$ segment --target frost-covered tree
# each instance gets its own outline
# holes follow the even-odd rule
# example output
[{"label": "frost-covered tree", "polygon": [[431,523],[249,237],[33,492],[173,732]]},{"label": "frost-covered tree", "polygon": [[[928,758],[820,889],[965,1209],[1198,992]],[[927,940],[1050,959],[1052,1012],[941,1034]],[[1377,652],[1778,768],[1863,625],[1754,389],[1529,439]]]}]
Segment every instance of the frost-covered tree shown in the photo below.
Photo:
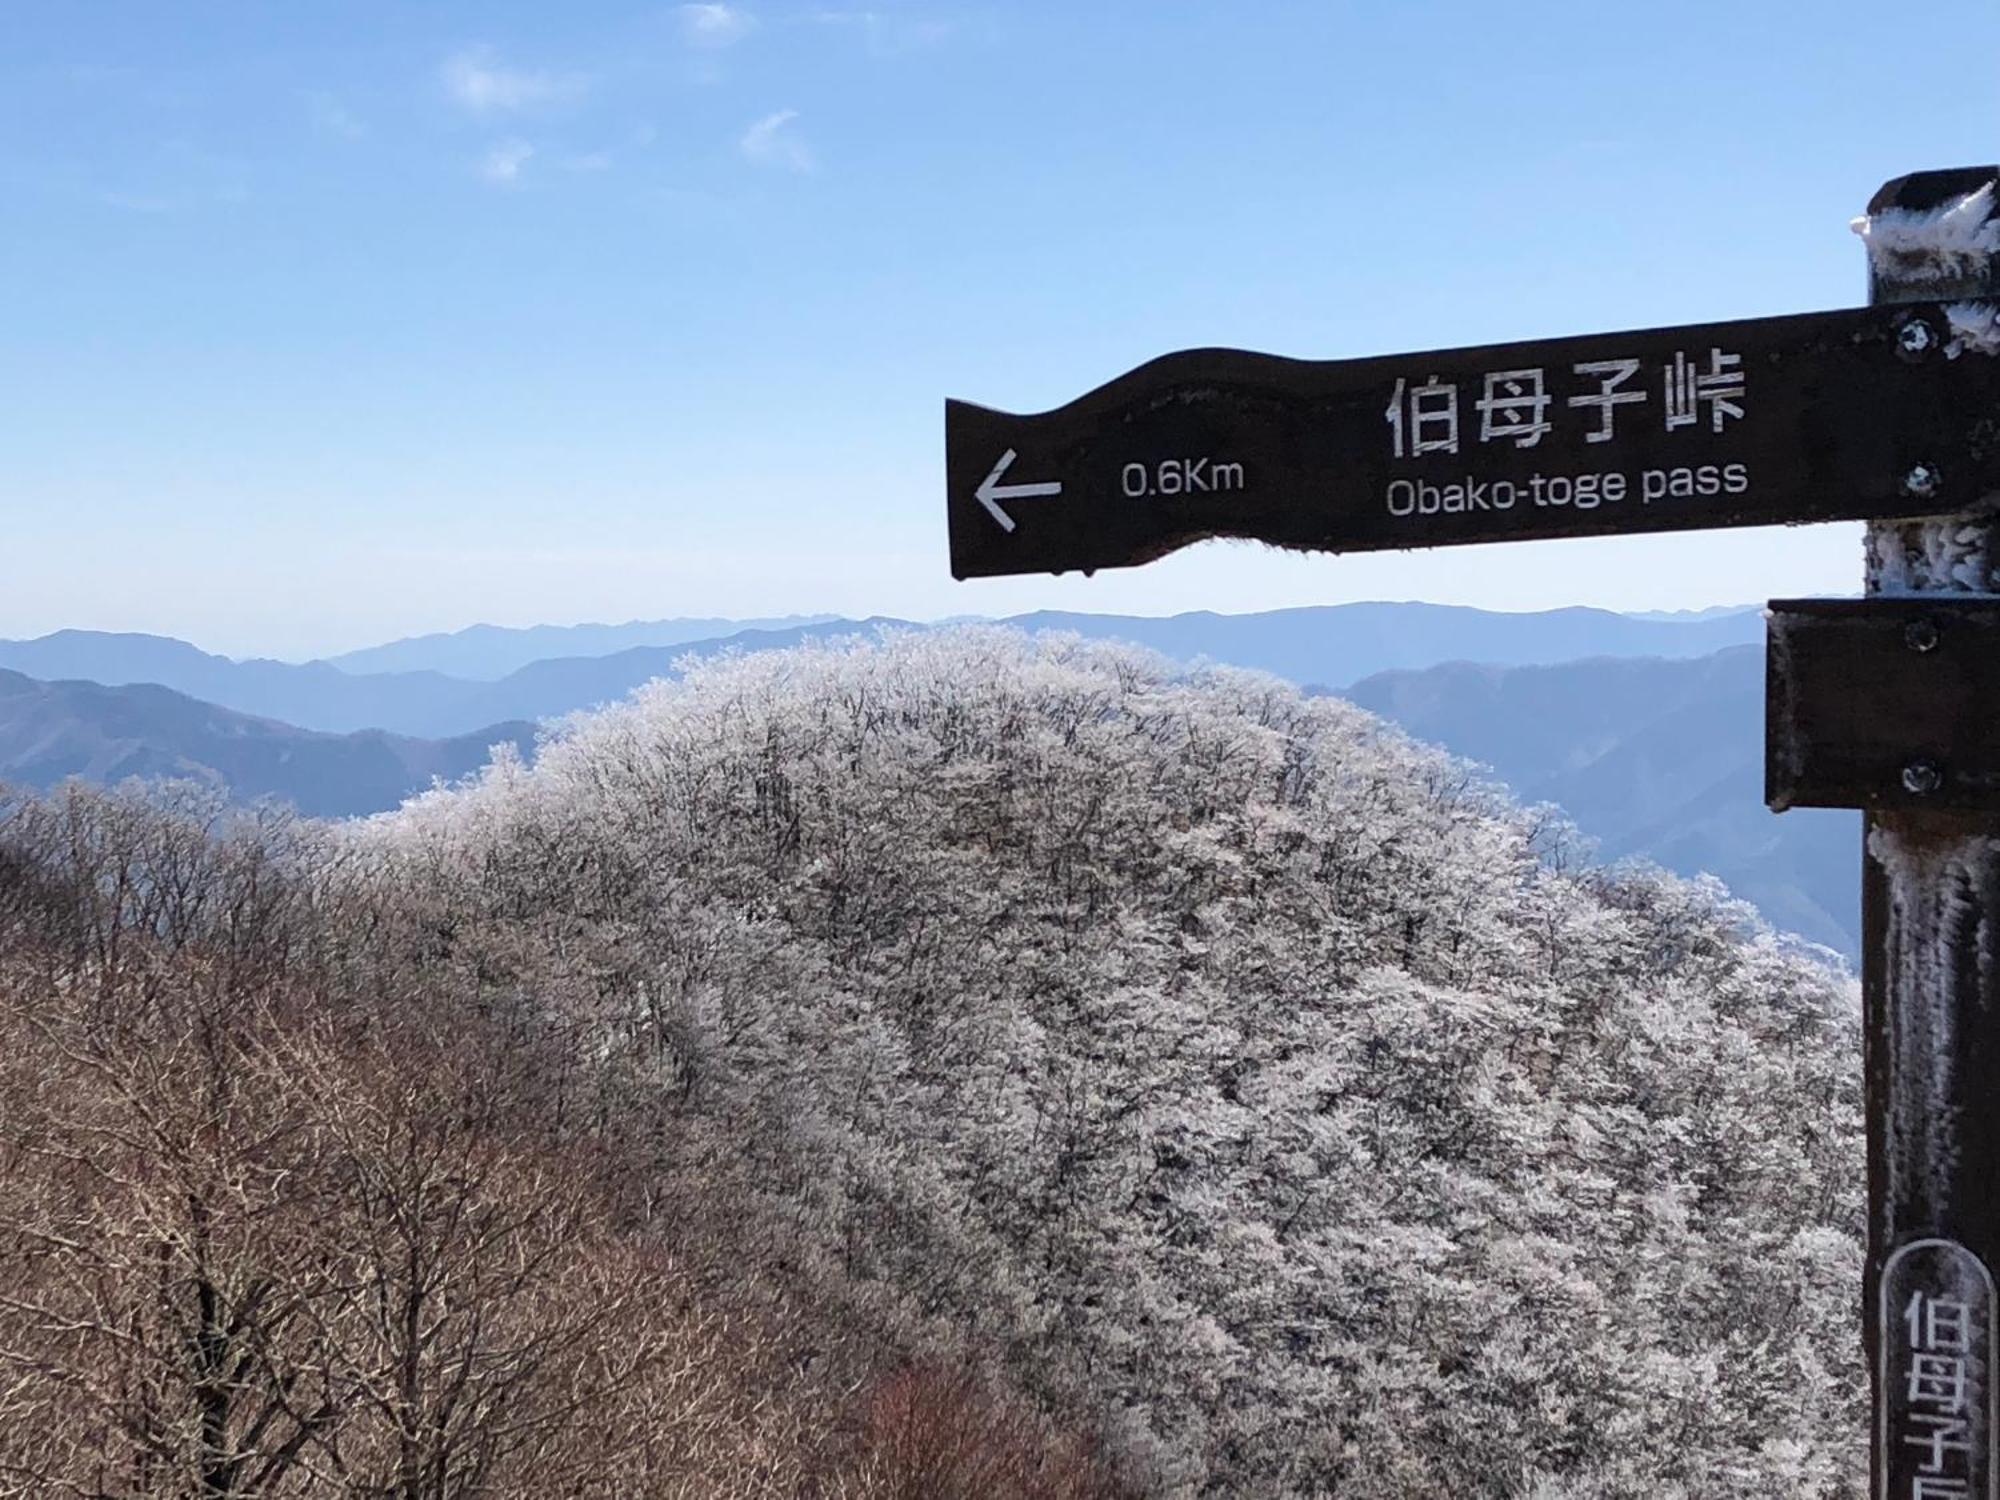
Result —
[{"label": "frost-covered tree", "polygon": [[1861,1494],[1859,1045],[1852,987],[1708,885],[1545,858],[1561,830],[1353,707],[1238,671],[1184,670],[1121,648],[975,629],[708,662],[557,732],[531,769],[514,758],[353,832],[346,850],[375,889],[398,892],[379,963],[460,977],[491,1016],[583,1037],[565,1105],[605,1124],[644,1117],[662,1194],[733,1203],[742,1254],[818,1279],[911,1344],[990,1350],[1053,1409],[1094,1411],[1161,1494],[1512,1497],[1835,1497]]},{"label": "frost-covered tree", "polygon": [[0,1500],[280,1500],[544,1500],[1125,1500],[1095,1451],[976,1369],[913,1358],[776,1255],[760,1256],[722,1188],[669,1201],[651,1156],[673,1130],[681,1104],[651,1084],[626,1089],[614,1114],[593,1082],[611,1032],[587,1007],[563,1024],[570,993],[547,983],[507,1004],[498,976],[567,960],[508,937],[508,923],[440,913],[394,883],[356,887],[336,844],[283,818],[232,819],[213,799],[180,788],[68,789],[54,799],[0,797]]}]

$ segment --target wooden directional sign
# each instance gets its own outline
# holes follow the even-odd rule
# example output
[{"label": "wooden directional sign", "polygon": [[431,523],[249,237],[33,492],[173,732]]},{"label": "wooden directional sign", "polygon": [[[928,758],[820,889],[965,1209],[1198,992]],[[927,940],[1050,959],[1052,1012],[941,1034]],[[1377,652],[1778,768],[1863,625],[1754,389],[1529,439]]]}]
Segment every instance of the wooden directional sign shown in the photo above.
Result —
[{"label": "wooden directional sign", "polygon": [[1345,551],[1958,512],[2000,486],[2000,359],[1963,348],[1946,307],[1911,304],[1338,362],[1307,362],[1233,350],[1195,350],[1162,357],[1055,411],[1022,417],[955,401],[947,404],[948,510],[952,572],[959,578],[1139,565],[1199,539],[1237,536],[1295,549]]}]

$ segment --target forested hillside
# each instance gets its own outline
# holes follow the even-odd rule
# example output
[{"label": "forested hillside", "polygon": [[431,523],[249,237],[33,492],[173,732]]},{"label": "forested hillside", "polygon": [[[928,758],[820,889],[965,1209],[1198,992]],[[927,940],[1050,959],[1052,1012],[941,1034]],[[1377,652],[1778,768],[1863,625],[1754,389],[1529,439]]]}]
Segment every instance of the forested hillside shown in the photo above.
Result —
[{"label": "forested hillside", "polygon": [[12,1500],[253,1500],[253,1496],[456,1500],[721,1500],[777,1496],[856,1500],[1117,1500],[1136,1493],[1113,1479],[1086,1432],[1064,1433],[1003,1385],[971,1339],[901,1340],[787,1249],[788,1224],[746,1199],[680,1130],[682,1106],[555,977],[509,985],[477,921],[436,925],[395,881],[353,881],[337,841],[279,815],[231,812],[200,788],[101,791],[74,783],[53,799],[0,799],[0,1495]]},{"label": "forested hillside", "polygon": [[[81,1192],[69,1148],[112,1121],[142,1154],[164,1139],[237,1223],[231,1285],[280,1285],[294,1380],[355,1403],[300,1437],[290,1493],[377,1493],[304,1487],[351,1459],[383,1474],[428,1393],[397,1394],[397,1331],[342,1288],[399,1286],[381,1235],[408,1222],[382,1193],[438,1139],[401,1122],[446,1119],[510,1164],[488,1193],[512,1233],[555,1244],[531,1296],[505,1275],[469,1284],[504,1303],[493,1327],[573,1328],[534,1309],[610,1307],[674,1351],[685,1319],[728,1318],[755,1353],[736,1364],[659,1356],[682,1384],[575,1407],[533,1386],[550,1453],[584,1452],[599,1421],[621,1468],[557,1489],[513,1449],[494,1457],[494,1493],[1032,1495],[1503,1497],[1859,1497],[1865,1465],[1859,1341],[1860,1053],[1852,992],[1708,886],[1577,866],[1566,833],[1351,705],[1238,671],[1186,671],[1129,649],[975,629],[710,662],[564,729],[529,768],[506,755],[478,779],[362,825],[287,837],[287,881],[257,877],[268,831],[233,834],[223,895],[185,906],[215,878],[176,834],[134,880],[70,831],[74,810],[27,803],[7,820],[9,1095],[0,1141],[35,1170],[5,1177],[0,1274],[38,1290],[1,1301],[0,1380],[1,1475],[52,1462],[19,1435],[99,1421],[93,1344],[41,1308],[118,1294],[188,1316],[144,1267],[188,1253],[184,1201],[75,1219],[151,1173]],[[212,1112],[158,1127],[131,1102],[178,1057],[211,1111],[216,1037],[237,1069],[247,1139],[280,1139],[260,1111],[294,1095],[332,1175],[291,1240],[246,1228],[267,1183],[237,1157],[206,1166]],[[923,1468],[943,1431],[991,1437],[990,1470]],[[254,963],[235,956],[242,907],[293,891]],[[559,1355],[565,1389],[626,1389],[604,1364]],[[125,1257],[77,1277],[74,1243],[101,1239]],[[198,1418],[218,1383],[200,1364],[177,1375]],[[274,1372],[284,1415],[256,1444],[299,1432],[298,1399]],[[132,916],[109,943],[105,914],[158,889]]]}]

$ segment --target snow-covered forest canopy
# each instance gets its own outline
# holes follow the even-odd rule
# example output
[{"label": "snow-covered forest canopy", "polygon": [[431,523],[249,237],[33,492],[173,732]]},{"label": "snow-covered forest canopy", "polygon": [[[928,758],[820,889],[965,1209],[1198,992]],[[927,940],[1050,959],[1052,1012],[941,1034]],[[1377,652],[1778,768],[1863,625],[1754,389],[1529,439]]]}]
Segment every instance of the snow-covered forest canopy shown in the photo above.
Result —
[{"label": "snow-covered forest canopy", "polygon": [[[155,814],[79,791],[11,804],[0,826],[0,1090],[0,1148],[15,1167],[0,1194],[0,1482],[71,1461],[22,1435],[112,1421],[87,1322],[180,1308],[161,1279],[121,1292],[93,1261],[95,1312],[78,1309],[72,1242],[140,1187],[80,1187],[64,1151],[143,1098],[160,1039],[93,1008],[116,993],[204,1056],[217,1014],[254,1034],[242,1096],[268,1100],[286,1047],[308,1047],[319,1097],[300,1128],[363,1180],[404,1148],[377,1079],[413,1055],[431,1086],[502,1096],[511,1183],[531,1159],[580,1251],[549,1262],[550,1307],[615,1297],[618,1321],[664,1349],[707,1316],[779,1330],[696,1398],[664,1386],[645,1409],[710,1466],[700,1482],[644,1447],[598,1364],[587,1402],[546,1401],[549,1451],[619,1421],[618,1460],[553,1490],[516,1448],[490,1458],[487,1493],[1511,1497],[1859,1497],[1866,1465],[1860,1360],[1861,1062],[1854,987],[1711,886],[1581,864],[1568,830],[1353,707],[1244,672],[1181,669],[1125,648],[972,629],[710,661],[559,729],[531,767],[504,753],[482,776],[360,825],[202,830],[222,815]],[[280,1418],[236,1446],[298,1441],[297,1459],[264,1494],[390,1492],[338,1486],[414,1421],[380,1371],[394,1329],[355,1334],[340,1286],[300,1277],[283,1236],[245,1236],[230,1274],[288,1288],[281,1344],[334,1408],[351,1386],[388,1417]],[[1005,1431],[1010,1480],[916,1479],[878,1393],[919,1371],[973,1370],[954,1421]],[[231,1163],[199,1165],[227,1104],[170,1137],[226,1215],[259,1200]],[[164,1335],[141,1416],[159,1429],[180,1388],[212,1398],[214,1375],[177,1373]],[[318,1189],[313,1224],[382,1220],[339,1180]],[[296,1258],[381,1266],[361,1235]],[[612,1185],[570,1180],[562,1163],[616,1161]],[[116,1483],[90,1494],[243,1493]],[[173,1222],[120,1232],[185,1245]],[[241,962],[243,926],[274,935]],[[505,1190],[531,1229],[537,1198]]]}]

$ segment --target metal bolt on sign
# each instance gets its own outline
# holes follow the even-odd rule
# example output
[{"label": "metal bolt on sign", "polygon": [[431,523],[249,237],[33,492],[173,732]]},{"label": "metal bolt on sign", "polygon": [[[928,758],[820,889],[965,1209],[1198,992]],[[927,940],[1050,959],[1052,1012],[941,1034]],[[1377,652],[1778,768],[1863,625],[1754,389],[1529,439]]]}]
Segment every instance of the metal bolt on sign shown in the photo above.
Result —
[{"label": "metal bolt on sign", "polygon": [[1901,780],[1905,790],[1915,796],[1928,796],[1938,791],[1944,785],[1944,776],[1940,767],[1933,761],[1926,759],[1917,759],[1907,764],[1902,771]]}]

